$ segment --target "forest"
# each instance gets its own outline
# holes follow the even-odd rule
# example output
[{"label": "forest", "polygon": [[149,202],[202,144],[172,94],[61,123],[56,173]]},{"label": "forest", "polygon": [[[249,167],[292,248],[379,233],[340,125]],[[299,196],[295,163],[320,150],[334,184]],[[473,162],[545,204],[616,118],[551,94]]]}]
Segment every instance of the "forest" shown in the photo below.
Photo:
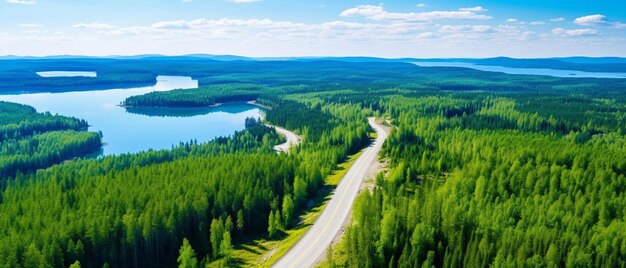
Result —
[{"label": "forest", "polygon": [[[332,114],[335,107],[354,107],[362,112],[361,116],[374,115],[389,118],[395,128],[381,155],[390,161],[390,172],[380,175],[375,190],[360,196],[355,206],[355,217],[343,241],[345,259],[332,265],[355,267],[404,267],[433,266],[441,267],[483,266],[617,267],[626,265],[625,205],[626,167],[624,130],[626,113],[625,86],[620,79],[568,79],[491,73],[455,68],[416,68],[408,75],[398,72],[392,74],[367,68],[367,63],[358,71],[343,70],[344,78],[336,78],[323,67],[325,63],[316,63],[315,78],[320,84],[299,84],[297,79],[280,74],[273,77],[278,86],[265,87],[258,103],[280,96]],[[213,78],[200,80],[217,87],[221,80]],[[398,70],[405,67],[394,62],[385,66]],[[292,127],[276,118],[268,116],[268,120]]]},{"label": "forest", "polygon": [[123,101],[121,105],[128,108],[139,107],[183,107],[187,108],[194,107],[205,107],[221,103],[228,102],[247,101],[256,100],[262,92],[259,86],[246,84],[229,84],[217,87],[215,86],[205,86],[198,89],[180,89],[162,92],[154,92],[143,95],[136,96],[132,96]]},{"label": "forest", "polygon": [[[369,127],[364,120],[349,122],[320,109],[312,109],[294,101],[276,99],[263,101],[274,108],[266,116],[292,127],[303,134],[309,142],[288,155],[275,153],[272,147],[284,140],[274,130],[253,119],[246,120],[246,130],[208,143],[185,142],[170,150],[152,151],[93,159],[80,159],[35,172],[19,173],[14,178],[6,180],[0,200],[0,222],[1,228],[0,251],[3,267],[66,267],[77,262],[84,267],[121,266],[152,267],[171,267],[180,260],[179,249],[186,246],[190,248],[197,264],[222,259],[225,265],[231,264],[229,252],[237,242],[252,236],[276,237],[285,228],[297,224],[297,216],[308,200],[324,183],[324,179],[338,163],[369,141]],[[13,155],[28,154],[27,148],[13,146]],[[314,122],[320,126],[301,122]]]},{"label": "forest", "polygon": [[[388,266],[401,267],[434,266],[440,267],[477,266],[619,267],[625,265],[626,249],[624,192],[626,185],[625,141],[621,133],[621,116],[608,117],[605,122],[594,124],[593,118],[605,113],[606,106],[599,111],[587,108],[589,122],[583,124],[574,112],[568,117],[557,117],[559,102],[543,102],[544,106],[555,109],[555,115],[549,118],[517,110],[514,99],[500,97],[483,99],[472,112],[450,116],[450,111],[470,104],[460,99],[445,97],[425,97],[421,101],[402,98],[389,99],[389,106],[401,110],[395,121],[398,127],[386,143],[383,154],[390,159],[392,168],[387,176],[379,179],[375,191],[361,195],[356,203],[354,224],[348,231],[345,243],[349,266]],[[615,115],[623,114],[624,104],[615,104]],[[543,108],[541,113],[550,113],[550,108]]]},{"label": "forest", "polygon": [[5,102],[0,102],[0,183],[8,177],[13,177],[19,172],[28,172],[41,168],[45,168],[63,161],[99,151],[101,147],[101,133],[87,132],[88,123],[83,120],[44,113],[39,113],[29,106]]},{"label": "forest", "polygon": [[[212,62],[181,60],[175,74],[190,75],[199,80],[200,89],[152,93],[127,99],[124,103],[134,109],[145,107],[205,107],[219,102],[249,100],[271,107],[266,113],[265,121],[294,130],[305,140],[288,154],[276,154],[271,147],[282,140],[274,131],[251,119],[245,131],[204,144],[184,142],[173,149],[74,161],[35,172],[30,166],[6,181],[0,198],[0,252],[3,266],[41,266],[67,267],[77,261],[86,267],[203,265],[218,260],[225,265],[239,266],[230,251],[248,237],[278,237],[283,230],[296,227],[307,202],[325,183],[325,179],[339,163],[368,144],[371,130],[365,119],[370,115],[388,119],[393,128],[380,156],[388,165],[388,170],[379,174],[371,191],[363,191],[356,200],[352,221],[328,262],[332,267],[484,267],[488,266],[617,267],[626,266],[626,82],[621,79],[561,78],[483,72],[459,68],[423,68],[399,62],[301,61],[269,62]],[[0,106],[11,122],[1,127],[3,150],[39,150],[36,144],[45,144],[57,134],[82,136],[86,121],[37,113],[27,107],[5,103]],[[39,137],[43,129],[54,129],[49,137]],[[18,120],[8,114],[20,114],[29,120]]]}]

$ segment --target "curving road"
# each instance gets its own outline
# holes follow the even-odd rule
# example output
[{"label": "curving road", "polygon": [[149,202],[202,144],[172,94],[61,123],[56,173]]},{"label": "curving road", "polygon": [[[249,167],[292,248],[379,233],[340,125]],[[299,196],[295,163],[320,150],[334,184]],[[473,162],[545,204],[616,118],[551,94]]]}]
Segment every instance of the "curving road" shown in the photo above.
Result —
[{"label": "curving road", "polygon": [[276,132],[286,137],[286,142],[278,145],[274,146],[275,151],[279,153],[288,153],[289,150],[291,146],[299,144],[301,142],[301,138],[296,134],[286,129],[277,126],[266,124],[266,126],[273,127],[275,128]]},{"label": "curving road", "polygon": [[383,127],[375,122],[374,118],[369,118],[369,123],[378,134],[377,138],[363,153],[356,161],[346,174],[334,192],[326,208],[308,231],[279,261],[275,263],[274,267],[284,268],[292,268],[311,267],[326,254],[326,250],[335,237],[341,230],[343,224],[349,216],[351,212],[352,205],[359,191],[361,185],[364,180],[369,168],[376,160],[377,155],[387,137],[387,134]]}]

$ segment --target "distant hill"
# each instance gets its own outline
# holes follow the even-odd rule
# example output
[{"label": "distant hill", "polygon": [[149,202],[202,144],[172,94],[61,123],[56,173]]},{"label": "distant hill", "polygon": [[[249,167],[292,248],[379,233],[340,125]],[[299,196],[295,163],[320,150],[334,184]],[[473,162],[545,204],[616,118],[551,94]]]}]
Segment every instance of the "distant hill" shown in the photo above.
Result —
[{"label": "distant hill", "polygon": [[243,61],[256,60],[255,58],[233,55],[219,55],[199,54],[190,54],[184,56],[191,57],[202,58],[215,60],[222,61]]},{"label": "distant hill", "polygon": [[513,68],[530,68],[547,69],[566,70],[592,72],[601,72],[626,73],[626,58],[612,57],[595,58],[589,57],[544,58],[525,59],[502,57],[497,57],[493,58],[476,59],[464,58],[442,58],[420,59],[402,59],[406,62],[414,61],[417,62],[457,62],[472,63],[477,65],[490,66],[497,66]]},{"label": "distant hill", "polygon": [[562,61],[574,63],[593,64],[615,64],[619,63],[623,64],[626,63],[626,58],[614,57],[600,57],[596,58],[590,57],[569,57],[565,58],[555,58]]},{"label": "distant hill", "polygon": [[626,72],[626,58],[586,58],[582,57],[562,58],[527,59],[518,59],[503,57],[498,57],[496,58],[469,60],[467,61],[480,65],[492,65],[515,68],[539,68],[565,70],[570,70],[592,72]]},{"label": "distant hill", "polygon": [[424,59],[414,58],[383,58],[362,56],[342,57],[250,57],[231,55],[193,54],[174,56],[168,56],[156,54],[143,54],[145,55],[122,56],[115,55],[103,57],[72,55],[65,55],[38,57],[9,55],[5,56],[0,56],[0,60],[88,60],[92,59],[107,60],[147,60],[170,61],[175,60],[196,61],[200,60],[223,61],[329,61],[356,62],[413,62],[417,61],[428,62],[465,62],[480,65],[489,65],[516,68],[538,68],[581,71],[592,72],[626,72],[626,58],[614,57],[574,57],[522,59],[518,58],[503,57],[485,58],[480,59],[472,58],[428,58]]}]

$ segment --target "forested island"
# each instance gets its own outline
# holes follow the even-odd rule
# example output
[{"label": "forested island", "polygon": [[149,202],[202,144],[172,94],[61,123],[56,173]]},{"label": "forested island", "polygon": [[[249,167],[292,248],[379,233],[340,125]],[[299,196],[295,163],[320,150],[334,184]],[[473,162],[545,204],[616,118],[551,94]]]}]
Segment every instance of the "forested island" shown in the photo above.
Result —
[{"label": "forested island", "polygon": [[[23,105],[0,103],[0,157],[21,159],[3,170],[0,200],[0,264],[11,267],[66,267],[77,262],[86,267],[170,267],[178,264],[251,266],[233,251],[252,238],[280,239],[284,231],[298,227],[309,203],[340,163],[369,144],[372,131],[366,121],[367,116],[383,117],[393,128],[380,157],[388,163],[388,170],[379,174],[370,190],[363,190],[353,208],[353,217],[343,237],[323,265],[351,267],[454,267],[463,266],[620,267],[626,265],[626,81],[622,79],[564,78],[493,73],[457,68],[423,68],[403,62],[305,61],[282,61],[190,62],[183,60],[177,63],[176,74],[190,75],[199,80],[200,88],[151,93],[126,99],[123,104],[132,107],[205,107],[221,102],[251,100],[272,108],[266,111],[265,121],[298,132],[304,141],[287,154],[278,154],[271,148],[283,140],[274,130],[253,119],[244,131],[203,144],[185,141],[172,149],[72,161],[43,169],[66,159],[84,155],[85,148],[99,147],[99,133],[85,132],[87,121],[41,113]],[[148,62],[136,66],[144,72],[160,73]],[[26,157],[41,150],[42,160]]]}]

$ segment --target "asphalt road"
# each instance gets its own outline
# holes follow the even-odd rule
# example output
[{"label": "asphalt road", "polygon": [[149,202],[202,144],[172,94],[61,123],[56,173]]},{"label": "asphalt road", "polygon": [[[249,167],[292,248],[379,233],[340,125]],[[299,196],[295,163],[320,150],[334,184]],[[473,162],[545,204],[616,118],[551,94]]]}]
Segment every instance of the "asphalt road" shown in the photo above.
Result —
[{"label": "asphalt road", "polygon": [[377,138],[362,154],[356,161],[346,174],[334,192],[326,208],[308,231],[273,267],[284,268],[291,268],[312,267],[326,254],[326,250],[335,237],[341,230],[343,224],[350,215],[353,203],[366,176],[369,167],[374,163],[383,143],[387,139],[387,134],[381,126],[375,123],[374,119],[370,118],[369,123],[378,134]]},{"label": "asphalt road", "polygon": [[286,129],[279,127],[271,125],[267,125],[276,129],[276,132],[286,137],[286,142],[275,146],[274,149],[278,152],[288,153],[289,149],[291,146],[299,144],[301,142],[301,138],[296,134]]}]

